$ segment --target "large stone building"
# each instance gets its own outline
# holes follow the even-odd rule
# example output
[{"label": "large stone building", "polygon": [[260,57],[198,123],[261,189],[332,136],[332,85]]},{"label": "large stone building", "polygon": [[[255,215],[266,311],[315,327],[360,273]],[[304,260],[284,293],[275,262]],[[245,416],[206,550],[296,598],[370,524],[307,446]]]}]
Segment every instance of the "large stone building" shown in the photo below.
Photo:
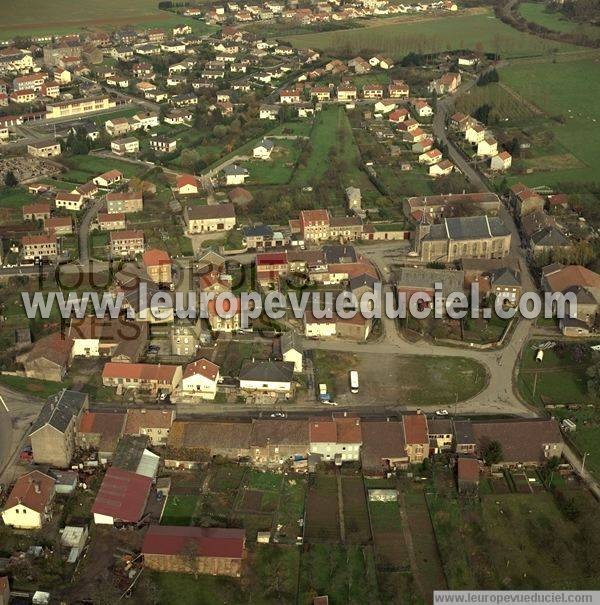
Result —
[{"label": "large stone building", "polygon": [[64,389],[58,394],[50,397],[43,406],[38,417],[32,426],[29,434],[35,462],[39,464],[49,464],[61,468],[67,468],[71,462],[75,445],[75,439],[80,417],[88,405],[88,395],[83,393]]},{"label": "large stone building", "polygon": [[418,226],[415,245],[422,261],[429,262],[452,262],[466,258],[502,258],[509,254],[511,242],[511,234],[500,218],[495,217],[481,216],[472,216],[468,217],[444,218],[440,223],[430,224],[423,222]]}]

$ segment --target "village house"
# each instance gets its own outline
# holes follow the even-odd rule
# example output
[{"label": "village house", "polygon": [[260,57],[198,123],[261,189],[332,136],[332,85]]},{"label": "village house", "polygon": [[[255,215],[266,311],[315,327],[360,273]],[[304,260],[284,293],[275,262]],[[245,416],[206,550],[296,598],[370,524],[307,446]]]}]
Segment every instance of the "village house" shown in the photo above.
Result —
[{"label": "village house", "polygon": [[269,159],[274,148],[274,142],[268,139],[263,139],[257,146],[253,148],[253,157],[259,159],[265,160]]},{"label": "village house", "polygon": [[182,371],[181,366],[137,363],[123,363],[107,362],[104,367],[102,374],[102,381],[104,386],[116,387],[122,390],[127,389],[134,389],[156,395],[159,391],[170,393],[181,383]]},{"label": "village house", "polygon": [[100,462],[105,463],[111,459],[115,451],[118,442],[122,435],[126,417],[125,412],[93,412],[86,410],[80,420],[76,435],[76,443],[77,447],[88,451],[94,451],[98,453]]},{"label": "village house", "polygon": [[247,169],[243,167],[236,164],[232,164],[225,166],[222,170],[225,179],[225,183],[227,186],[242,185],[244,184],[247,178],[249,178],[249,173]]},{"label": "village house", "polygon": [[496,155],[491,157],[490,162],[490,169],[494,171],[504,171],[510,169],[512,162],[512,158],[511,154],[507,151],[502,151]]},{"label": "village house", "polygon": [[511,203],[513,204],[519,217],[522,217],[536,211],[544,211],[545,201],[543,197],[522,183],[517,183],[510,187],[509,194]]},{"label": "village house", "polygon": [[220,373],[219,366],[204,358],[195,361],[187,365],[183,372],[181,384],[181,389],[184,394],[192,394],[208,400],[214,400],[220,378]]},{"label": "village house", "polygon": [[88,395],[80,392],[63,389],[61,392],[48,398],[30,429],[29,436],[33,452],[34,460],[39,464],[48,464],[60,468],[66,468],[70,466],[74,452],[76,431],[82,414],[88,406]]},{"label": "village house", "polygon": [[56,208],[63,208],[67,210],[76,212],[80,211],[83,205],[84,201],[83,196],[79,194],[69,193],[65,191],[59,191],[56,195],[55,200],[55,204]]},{"label": "village house", "polygon": [[354,462],[360,460],[360,451],[363,441],[360,417],[344,413],[332,414],[331,418],[323,417],[309,419],[309,431],[310,453],[318,455],[325,461],[335,462],[337,466],[349,461]]},{"label": "village house", "polygon": [[408,98],[410,93],[409,87],[404,81],[398,80],[394,80],[388,87],[388,96],[393,99],[402,98]]},{"label": "village house", "polygon": [[429,457],[429,437],[427,421],[427,417],[419,411],[415,414],[404,414],[402,417],[404,433],[404,439],[407,456],[411,464],[418,464],[422,463],[424,459]]},{"label": "village house", "polygon": [[176,413],[174,409],[159,409],[131,408],[127,410],[125,425],[123,429],[123,434],[136,436],[147,437],[151,445],[156,446],[162,446],[167,443],[171,427],[175,419]]},{"label": "village house", "polygon": [[444,74],[439,78],[432,81],[429,85],[428,90],[432,93],[434,92],[439,95],[449,94],[455,92],[461,82],[461,77],[460,73],[453,73],[449,72],[449,73]]},{"label": "village house", "polygon": [[303,346],[300,337],[293,331],[283,332],[280,338],[279,346],[281,357],[284,362],[291,362],[294,366],[294,373],[301,373],[303,368]]},{"label": "village house", "polygon": [[253,392],[257,391],[269,394],[289,394],[292,390],[292,385],[294,369],[294,365],[289,362],[277,361],[259,361],[245,360],[243,363],[239,373],[240,387],[241,391],[249,391]]},{"label": "village house", "polygon": [[500,461],[493,464],[491,469],[512,468],[520,466],[533,467],[540,467],[550,459],[554,457],[561,458],[564,446],[564,442],[558,421],[553,419],[521,419],[513,420],[472,421],[472,428],[477,447],[479,457],[485,457],[486,450],[491,442],[499,442],[502,456]]},{"label": "village house", "polygon": [[454,165],[448,159],[444,159],[437,163],[430,166],[428,172],[429,176],[435,177],[446,176],[451,173],[454,169]]},{"label": "village house", "polygon": [[158,249],[147,249],[142,255],[142,262],[148,276],[153,282],[160,285],[171,284],[172,282],[172,274],[171,259],[169,255],[166,251]]},{"label": "village house", "polygon": [[109,236],[110,250],[111,255],[118,257],[133,257],[144,252],[144,232],[141,230],[127,230],[123,231],[111,231]]},{"label": "village house", "polygon": [[140,212],[143,210],[143,197],[141,192],[137,191],[122,191],[120,192],[109,193],[105,196],[107,211],[108,214],[124,214]]},{"label": "village house", "polygon": [[184,217],[186,221],[188,233],[192,234],[219,231],[227,231],[233,229],[236,223],[235,208],[233,204],[227,203],[228,204],[187,206],[184,210]]},{"label": "village house", "polygon": [[168,136],[159,135],[155,136],[152,136],[149,141],[150,147],[153,150],[160,153],[170,153],[174,152],[177,148],[177,141],[174,137]]},{"label": "village house", "polygon": [[98,213],[97,220],[99,228],[104,231],[121,230],[126,229],[126,218],[124,213],[119,212],[111,214],[107,213]]},{"label": "village house", "polygon": [[498,145],[497,140],[490,136],[486,136],[483,140],[478,142],[476,154],[480,157],[492,157],[498,154]]},{"label": "village house", "polygon": [[23,205],[22,210],[23,220],[45,221],[50,218],[50,214],[51,208],[50,203],[46,202],[36,202],[38,203],[27,204]]},{"label": "village house", "polygon": [[55,494],[55,479],[37,470],[19,476],[8,496],[1,514],[4,524],[15,529],[38,530],[52,517],[52,506]]},{"label": "village house", "polygon": [[111,141],[111,151],[115,154],[120,156],[139,152],[139,140],[133,137],[129,137]]},{"label": "village house", "polygon": [[46,158],[57,156],[61,154],[61,147],[60,142],[53,140],[48,141],[38,141],[27,144],[27,153],[33,157]]},{"label": "village house", "polygon": [[53,234],[60,236],[68,235],[73,233],[73,220],[71,216],[67,216],[63,217],[56,216],[48,219],[45,222],[45,229],[48,234]]},{"label": "village house", "polygon": [[59,250],[58,245],[58,237],[54,234],[38,235],[23,236],[21,241],[22,245],[22,258],[27,261],[43,261],[47,260],[52,262],[57,258]]},{"label": "village house", "polygon": [[26,377],[57,382],[61,382],[66,374],[71,361],[71,355],[72,343],[71,339],[67,338],[60,332],[55,332],[45,336],[41,337],[34,342],[31,348],[18,355],[16,361],[23,364]]},{"label": "village house", "polygon": [[179,195],[191,195],[198,194],[199,188],[199,183],[198,178],[194,175],[185,174],[177,177],[176,184],[176,188]]},{"label": "village house", "polygon": [[361,422],[362,437],[361,460],[364,475],[379,477],[395,470],[408,467],[408,459],[405,447],[403,422],[395,420],[388,419],[384,421],[365,421]]},{"label": "village house", "polygon": [[363,86],[363,99],[382,99],[384,96],[384,86],[377,84],[372,84]]},{"label": "village house", "polygon": [[108,134],[112,137],[121,136],[126,134],[133,130],[133,126],[129,119],[124,117],[119,118],[114,118],[107,120],[104,124],[105,129]]},{"label": "village house", "polygon": [[252,420],[252,429],[249,444],[252,460],[257,466],[280,466],[290,459],[306,458],[310,447],[309,440],[309,425],[306,420],[263,418],[257,418]]},{"label": "village house", "polygon": [[119,183],[123,180],[123,175],[120,171],[116,170],[111,170],[97,176],[92,179],[92,182],[99,187],[108,188]]},{"label": "village house", "polygon": [[237,332],[241,327],[241,316],[242,310],[240,297],[224,299],[223,304],[222,313],[218,312],[216,300],[212,299],[208,301],[208,321],[210,328],[213,332]]}]

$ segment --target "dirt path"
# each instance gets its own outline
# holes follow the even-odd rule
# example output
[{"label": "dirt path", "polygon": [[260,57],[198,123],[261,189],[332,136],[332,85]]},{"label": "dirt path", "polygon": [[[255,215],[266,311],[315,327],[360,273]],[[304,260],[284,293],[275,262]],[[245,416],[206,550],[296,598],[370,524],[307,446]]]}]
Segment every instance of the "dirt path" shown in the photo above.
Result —
[{"label": "dirt path", "polygon": [[419,569],[409,526],[408,516],[406,510],[406,505],[402,491],[398,488],[398,505],[404,539],[408,551],[411,569],[414,580],[418,587],[420,593],[425,599],[425,591],[420,578]]},{"label": "dirt path", "polygon": [[340,535],[342,543],[345,544],[346,540],[343,500],[342,483],[341,473],[337,469],[336,474],[337,486],[338,508],[338,516],[340,528]]}]

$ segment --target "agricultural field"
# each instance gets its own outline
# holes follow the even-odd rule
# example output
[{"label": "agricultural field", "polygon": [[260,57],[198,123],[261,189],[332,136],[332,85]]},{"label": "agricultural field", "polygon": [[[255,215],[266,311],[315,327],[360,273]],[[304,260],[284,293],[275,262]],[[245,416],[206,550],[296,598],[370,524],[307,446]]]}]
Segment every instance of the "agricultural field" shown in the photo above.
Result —
[{"label": "agricultural field", "polygon": [[208,32],[214,29],[201,22],[183,17],[174,13],[158,10],[155,0],[130,0],[125,3],[118,0],[105,0],[100,3],[93,0],[83,0],[75,4],[70,0],[56,0],[50,4],[42,0],[32,0],[26,3],[18,3],[11,7],[11,11],[4,15],[0,28],[0,40],[10,39],[15,36],[41,36],[51,34],[56,35],[93,29],[109,29],[133,25],[140,27],[170,27],[183,21],[191,25],[197,32]]},{"label": "agricultural field", "polygon": [[[356,369],[361,377],[361,401],[365,406],[373,401],[387,401],[392,405],[399,403],[406,405],[445,405],[467,399],[478,393],[483,387],[486,381],[485,370],[474,361],[457,357],[439,357],[433,358],[424,356],[412,357],[374,354],[360,356],[344,353],[314,351],[313,363],[316,370],[316,383],[327,383],[329,391],[338,402],[351,403],[355,400],[349,392],[348,373],[349,369]],[[403,377],[401,381],[391,379],[399,376]]]},{"label": "agricultural field", "polygon": [[347,544],[367,544],[371,542],[371,535],[364,484],[361,476],[342,476],[341,483],[344,523],[344,530],[345,540]]},{"label": "agricultural field", "polygon": [[343,604],[360,605],[364,603],[379,603],[377,580],[373,551],[371,547],[365,546],[346,546],[326,544],[316,544],[303,547],[300,565],[298,603],[302,605],[310,605],[313,601],[314,597],[320,595],[328,595],[332,604]]},{"label": "agricultural field", "polygon": [[[600,107],[589,101],[600,92],[600,65],[591,59],[580,59],[557,64],[550,61],[532,64],[516,63],[500,71],[501,82],[544,113],[536,115],[529,123],[515,123],[514,128],[507,127],[506,138],[516,137],[522,143],[530,144],[529,148],[516,163],[517,168],[521,167],[525,174],[512,174],[509,178],[510,182],[521,180],[529,185],[554,187],[560,184],[592,182],[600,169]],[[563,191],[570,193],[564,186]]]},{"label": "agricultural field", "polygon": [[493,129],[496,122],[520,122],[529,120],[540,112],[535,113],[535,108],[530,106],[503,83],[494,83],[484,86],[475,86],[466,93],[457,98],[455,105],[455,109],[466,114],[471,114],[480,107],[487,104],[491,107],[490,114],[490,119]]},{"label": "agricultural field", "polygon": [[558,11],[554,11],[548,8],[547,4],[543,2],[525,2],[520,4],[518,8],[519,12],[523,18],[530,22],[538,24],[548,29],[556,32],[573,33],[581,34],[591,38],[596,38],[600,37],[600,27],[591,24],[579,23],[568,19]]},{"label": "agricultural field", "polygon": [[553,51],[564,52],[578,48],[571,45],[542,39],[516,30],[496,19],[489,10],[481,14],[449,16],[443,19],[411,22],[388,23],[384,20],[377,21],[365,28],[291,36],[285,38],[297,48],[315,48],[334,54],[342,51],[351,55],[381,52],[395,59],[399,59],[411,52],[424,54],[457,49],[479,49],[509,58],[533,56],[543,56]]},{"label": "agricultural field", "polygon": [[337,479],[334,475],[317,474],[310,477],[306,506],[306,513],[304,537],[305,541],[310,544],[330,543],[339,543],[341,538],[340,531],[340,526]]}]

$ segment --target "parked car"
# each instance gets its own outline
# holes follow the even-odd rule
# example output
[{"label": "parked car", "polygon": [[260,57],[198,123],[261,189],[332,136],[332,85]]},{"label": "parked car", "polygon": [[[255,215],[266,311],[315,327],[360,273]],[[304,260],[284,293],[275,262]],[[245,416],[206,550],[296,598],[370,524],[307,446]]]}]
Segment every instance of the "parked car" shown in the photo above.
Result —
[{"label": "parked car", "polygon": [[448,410],[444,409],[439,409],[441,410],[438,410],[434,413],[438,416],[446,416],[449,414]]}]

